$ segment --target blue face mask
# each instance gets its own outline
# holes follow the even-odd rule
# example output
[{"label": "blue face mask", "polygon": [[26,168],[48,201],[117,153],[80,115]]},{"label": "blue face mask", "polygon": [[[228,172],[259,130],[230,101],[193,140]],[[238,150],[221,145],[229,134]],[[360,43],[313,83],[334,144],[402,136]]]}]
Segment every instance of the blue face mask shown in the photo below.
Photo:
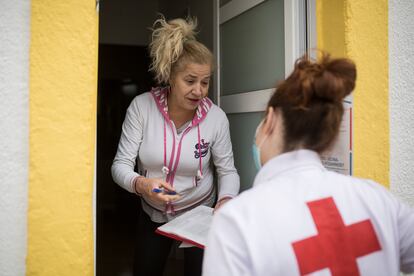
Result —
[{"label": "blue face mask", "polygon": [[260,148],[264,141],[265,141],[267,137],[265,137],[262,141],[258,147],[256,144],[256,138],[258,131],[260,128],[263,122],[263,120],[258,126],[256,130],[256,131],[252,147],[252,150],[254,162],[257,169],[258,170],[260,170],[262,166],[261,161],[261,157]]},{"label": "blue face mask", "polygon": [[256,142],[253,142],[252,149],[253,156],[254,162],[255,165],[257,170],[260,170],[262,166],[261,164],[260,157],[261,159],[260,154],[260,150],[255,143]]}]

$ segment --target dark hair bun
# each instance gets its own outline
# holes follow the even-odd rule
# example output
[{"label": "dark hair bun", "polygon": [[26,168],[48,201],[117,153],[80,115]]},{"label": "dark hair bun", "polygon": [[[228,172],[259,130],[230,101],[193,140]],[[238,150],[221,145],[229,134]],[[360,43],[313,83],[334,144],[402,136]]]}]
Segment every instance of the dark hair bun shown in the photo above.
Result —
[{"label": "dark hair bun", "polygon": [[306,56],[303,57],[296,61],[294,71],[288,79],[293,78],[299,83],[300,89],[297,90],[296,101],[290,103],[299,107],[307,107],[311,102],[324,101],[337,103],[341,103],[343,99],[351,93],[355,86],[356,76],[356,66],[351,60],[344,58],[331,59],[328,54],[322,54],[322,58],[318,61],[312,61]]},{"label": "dark hair bun", "polygon": [[277,87],[275,92],[268,103],[268,107],[281,110],[283,115],[284,129],[284,151],[290,151],[299,148],[304,148],[313,150],[320,153],[330,147],[337,136],[342,119],[344,110],[342,100],[351,93],[355,86],[356,76],[356,66],[351,60],[344,58],[336,58],[332,59],[328,54],[322,54],[322,57],[317,61],[312,61],[306,56],[299,59],[296,63],[293,71],[286,80],[282,81]]},{"label": "dark hair bun", "polygon": [[331,59],[328,55],[324,55],[319,63],[311,64],[312,65],[320,68],[320,72],[315,74],[314,79],[314,86],[315,96],[324,99],[336,102],[342,102],[343,99],[351,93],[355,86],[356,76],[356,65],[350,60],[345,58]]}]

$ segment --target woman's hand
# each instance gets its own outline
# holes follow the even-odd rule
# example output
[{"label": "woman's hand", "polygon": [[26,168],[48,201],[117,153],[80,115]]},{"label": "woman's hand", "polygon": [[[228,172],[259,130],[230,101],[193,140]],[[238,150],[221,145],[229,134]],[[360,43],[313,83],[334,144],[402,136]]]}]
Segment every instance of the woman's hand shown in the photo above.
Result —
[{"label": "woman's hand", "polygon": [[232,198],[228,197],[225,197],[225,198],[220,199],[216,204],[213,212],[215,212],[220,208],[228,201]]},{"label": "woman's hand", "polygon": [[166,193],[162,192],[152,192],[155,188],[159,189],[161,188],[167,191],[175,191],[175,189],[169,184],[161,179],[153,178],[137,177],[134,182],[136,192],[144,196],[154,202],[163,203],[167,204],[176,200],[180,198],[180,195],[176,194],[174,195],[170,195]]}]

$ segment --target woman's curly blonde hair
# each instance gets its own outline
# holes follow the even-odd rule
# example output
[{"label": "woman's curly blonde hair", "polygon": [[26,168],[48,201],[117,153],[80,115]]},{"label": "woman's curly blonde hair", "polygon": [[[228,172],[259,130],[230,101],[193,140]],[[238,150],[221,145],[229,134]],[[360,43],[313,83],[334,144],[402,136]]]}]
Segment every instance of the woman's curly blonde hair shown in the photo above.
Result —
[{"label": "woman's curly blonde hair", "polygon": [[153,25],[152,40],[150,44],[150,55],[152,59],[150,70],[154,72],[156,81],[160,84],[168,84],[172,76],[177,72],[184,69],[188,63],[207,64],[213,67],[213,56],[209,49],[195,39],[197,23],[196,18],[189,18],[186,20],[180,18],[171,20],[167,22],[163,16],[161,18],[155,21]]}]

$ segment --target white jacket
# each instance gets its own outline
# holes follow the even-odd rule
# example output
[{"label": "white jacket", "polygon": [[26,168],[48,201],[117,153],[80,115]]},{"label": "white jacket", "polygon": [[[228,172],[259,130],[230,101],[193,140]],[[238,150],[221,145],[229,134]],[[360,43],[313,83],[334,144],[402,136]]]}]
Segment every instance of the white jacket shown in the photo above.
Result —
[{"label": "white jacket", "polygon": [[[170,218],[160,218],[160,213],[174,214],[204,203],[212,204],[214,200],[213,172],[210,160],[214,163],[218,177],[218,199],[237,196],[239,189],[239,177],[235,168],[229,131],[229,124],[225,113],[208,99],[204,98],[197,109],[194,118],[182,132],[178,134],[173,122],[169,118],[167,100],[168,88],[158,88],[136,97],[131,103],[127,111],[117,152],[112,165],[112,174],[115,182],[133,194],[134,190],[132,185],[135,178],[140,175],[150,178],[162,178],[171,184],[181,196],[179,200],[168,206],[158,204],[144,197],[143,207],[155,221],[162,222]],[[138,173],[133,170],[138,156]]]},{"label": "white jacket", "polygon": [[281,155],[267,162],[256,177],[253,188],[223,206],[214,217],[204,257],[203,272],[204,276],[259,275],[280,275],[284,276],[309,274],[316,275],[371,275],[398,276],[400,271],[414,272],[414,211],[397,200],[384,188],[374,182],[327,171],[322,165],[317,153],[305,149]]}]

